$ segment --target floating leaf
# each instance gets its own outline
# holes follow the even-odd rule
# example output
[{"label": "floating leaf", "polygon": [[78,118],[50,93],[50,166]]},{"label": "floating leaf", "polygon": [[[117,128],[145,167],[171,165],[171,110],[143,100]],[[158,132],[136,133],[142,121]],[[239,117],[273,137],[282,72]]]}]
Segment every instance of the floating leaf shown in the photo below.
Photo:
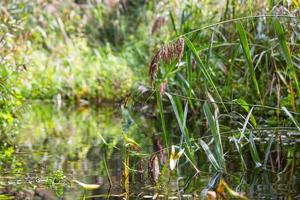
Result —
[{"label": "floating leaf", "polygon": [[72,181],[76,183],[85,189],[88,190],[93,190],[97,189],[101,187],[101,185],[97,184],[86,184],[81,182],[77,180],[74,180]]}]

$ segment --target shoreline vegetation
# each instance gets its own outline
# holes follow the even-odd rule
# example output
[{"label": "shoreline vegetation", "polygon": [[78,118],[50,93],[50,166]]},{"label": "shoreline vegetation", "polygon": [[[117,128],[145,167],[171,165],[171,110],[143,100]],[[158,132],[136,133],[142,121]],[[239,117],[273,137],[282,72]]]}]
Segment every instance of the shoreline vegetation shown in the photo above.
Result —
[{"label": "shoreline vegetation", "polygon": [[[197,199],[247,199],[260,198],[252,191],[261,184],[278,186],[283,179],[287,185],[283,194],[274,189],[274,197],[296,198],[300,191],[295,186],[299,184],[300,100],[300,3],[296,0],[225,0],[221,1],[211,0],[167,0],[157,1],[151,0],[127,1],[123,0],[5,0],[0,2],[0,132],[0,199],[33,197],[50,198],[74,198],[72,192],[77,186],[83,190],[75,199],[96,198],[142,198],[193,197]],[[269,199],[271,193],[263,190],[257,194]],[[22,184],[8,184],[7,177],[11,177]],[[103,188],[108,188],[109,192],[105,197]],[[261,175],[270,179],[261,179]]]}]

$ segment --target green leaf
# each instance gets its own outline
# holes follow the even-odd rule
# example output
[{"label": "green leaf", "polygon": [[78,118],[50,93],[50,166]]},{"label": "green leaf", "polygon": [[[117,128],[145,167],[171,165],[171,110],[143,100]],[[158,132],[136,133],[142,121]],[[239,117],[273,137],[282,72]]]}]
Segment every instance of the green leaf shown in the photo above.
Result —
[{"label": "green leaf", "polygon": [[249,68],[252,79],[257,92],[257,94],[260,98],[260,92],[258,83],[256,77],[254,67],[252,60],[252,58],[249,46],[247,37],[246,32],[241,22],[237,22],[236,25],[237,30],[239,34],[241,46],[242,46],[243,51],[246,61],[248,68]]}]

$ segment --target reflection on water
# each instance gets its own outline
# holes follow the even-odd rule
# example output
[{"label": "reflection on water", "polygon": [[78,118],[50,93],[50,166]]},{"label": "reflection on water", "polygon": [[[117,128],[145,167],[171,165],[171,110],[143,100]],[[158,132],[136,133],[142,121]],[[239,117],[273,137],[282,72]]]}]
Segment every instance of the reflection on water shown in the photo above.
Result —
[{"label": "reflection on water", "polygon": [[[139,198],[143,199],[152,198],[156,194],[163,199],[167,197],[187,199],[199,199],[201,191],[205,188],[213,176],[213,170],[205,157],[199,154],[198,158],[200,173],[196,174],[194,168],[184,159],[180,160],[178,169],[174,171],[169,171],[168,164],[160,165],[158,185],[154,187],[149,174],[149,163],[153,152],[159,149],[157,145],[156,128],[155,120],[137,114],[125,119],[121,109],[113,106],[89,107],[81,107],[76,109],[72,107],[59,109],[50,104],[40,103],[34,103],[24,110],[23,117],[17,139],[19,146],[17,155],[22,159],[24,171],[16,172],[8,170],[2,172],[0,183],[4,186],[2,191],[16,195],[32,197],[39,199],[56,199],[55,194],[41,187],[47,176],[57,170],[62,170],[70,180],[75,179],[85,183],[90,183],[103,185],[98,189],[87,193],[77,185],[72,183],[65,188],[64,199],[81,199],[85,194],[86,198],[99,199],[105,199],[108,192],[111,196],[110,199],[120,199],[125,190],[125,181],[124,164],[128,158],[128,170],[130,174],[129,185],[130,196],[134,199]],[[236,150],[230,147],[230,140],[226,139],[224,143],[230,151],[226,155],[227,173],[222,175],[235,191],[244,191],[250,199],[272,199],[299,198],[300,188],[299,160],[284,160],[280,163],[285,166],[290,162],[295,162],[294,169],[288,168],[280,174],[275,173],[278,167],[275,162],[279,155],[272,155],[273,151],[269,152],[274,159],[266,160],[269,170],[243,171]],[[298,132],[286,131],[281,138],[287,148],[295,148],[294,141],[299,140]],[[124,126],[129,128],[127,137],[139,144],[131,150],[125,147],[126,139],[123,134]],[[272,132],[260,131],[261,136],[254,141],[265,141],[260,145],[268,145]],[[243,158],[249,166],[253,165],[250,155]],[[296,157],[300,157],[299,150],[295,150]],[[178,137],[174,137],[174,143],[178,140]],[[107,162],[108,171],[104,168]],[[288,170],[294,170],[294,175]],[[110,188],[110,179],[113,184]],[[289,142],[290,137],[295,137]],[[16,193],[17,189],[22,192]]]},{"label": "reflection on water", "polygon": [[[123,162],[121,162],[121,151],[118,145],[122,140],[122,119],[119,111],[107,106],[99,108],[80,108],[76,110],[72,108],[56,109],[53,105],[37,104],[33,104],[25,111],[22,125],[18,139],[20,144],[22,144],[21,150],[21,154],[26,164],[26,174],[30,176],[42,178],[46,177],[51,172],[60,169],[64,171],[65,175],[87,183],[95,183],[104,184],[103,188],[104,190],[108,188],[105,170],[103,164],[104,159],[108,159],[110,176],[113,180],[122,175]],[[82,195],[82,191],[78,188],[72,188],[67,193],[68,199],[74,198]],[[71,184],[75,187],[77,185]]]}]

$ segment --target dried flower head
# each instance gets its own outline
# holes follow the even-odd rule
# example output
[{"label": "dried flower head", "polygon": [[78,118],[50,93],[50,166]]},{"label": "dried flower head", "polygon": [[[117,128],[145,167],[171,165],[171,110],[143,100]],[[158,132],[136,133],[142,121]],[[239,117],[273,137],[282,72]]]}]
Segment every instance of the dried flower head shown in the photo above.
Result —
[{"label": "dried flower head", "polygon": [[184,39],[180,38],[179,38],[177,42],[172,44],[169,44],[159,50],[156,54],[151,61],[149,69],[150,81],[150,82],[153,87],[153,84],[156,78],[158,69],[159,69],[159,63],[160,61],[167,62],[172,62],[170,61],[177,59],[179,62],[181,59],[183,54],[184,46]]},{"label": "dried flower head", "polygon": [[272,11],[274,15],[288,15],[289,13],[288,9],[283,6],[279,5],[281,6],[275,6]]}]

